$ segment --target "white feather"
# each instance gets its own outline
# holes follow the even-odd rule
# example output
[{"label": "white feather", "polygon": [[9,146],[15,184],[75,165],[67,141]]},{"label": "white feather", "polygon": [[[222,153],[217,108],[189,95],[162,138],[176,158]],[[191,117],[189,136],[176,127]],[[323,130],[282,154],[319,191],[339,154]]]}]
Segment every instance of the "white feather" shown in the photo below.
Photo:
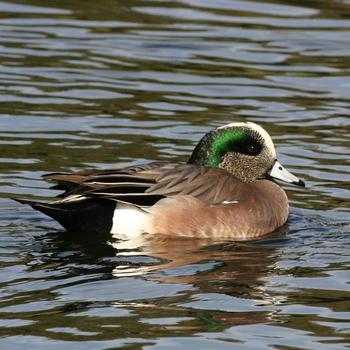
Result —
[{"label": "white feather", "polygon": [[82,200],[86,199],[86,197],[82,195],[71,195],[62,199],[56,200],[49,203],[51,204],[67,202],[73,202]]},{"label": "white feather", "polygon": [[145,232],[149,221],[149,214],[141,209],[134,207],[130,205],[121,206],[117,204],[117,207],[114,212],[113,218],[113,222],[111,232],[113,234],[119,235],[123,235],[129,237],[134,237],[140,235]]}]

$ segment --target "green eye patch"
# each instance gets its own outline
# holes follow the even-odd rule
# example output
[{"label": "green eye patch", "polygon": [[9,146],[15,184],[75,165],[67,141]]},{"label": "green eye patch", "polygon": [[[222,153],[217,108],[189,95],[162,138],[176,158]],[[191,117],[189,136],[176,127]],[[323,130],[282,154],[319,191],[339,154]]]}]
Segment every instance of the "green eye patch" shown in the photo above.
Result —
[{"label": "green eye patch", "polygon": [[226,153],[231,152],[239,153],[247,155],[252,156],[259,154],[262,148],[261,143],[252,135],[243,129],[232,129],[230,130],[224,130],[218,133],[215,137],[210,146],[210,148],[207,166],[212,167],[217,167],[221,163],[222,159]]}]

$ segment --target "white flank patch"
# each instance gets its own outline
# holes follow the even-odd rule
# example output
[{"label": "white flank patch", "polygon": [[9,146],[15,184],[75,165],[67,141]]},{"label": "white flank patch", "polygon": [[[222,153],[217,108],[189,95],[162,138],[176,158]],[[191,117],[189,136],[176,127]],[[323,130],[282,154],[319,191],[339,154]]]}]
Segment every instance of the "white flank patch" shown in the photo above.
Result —
[{"label": "white flank patch", "polygon": [[276,153],[273,142],[270,136],[267,132],[267,131],[257,124],[256,124],[252,122],[234,122],[217,128],[219,129],[233,127],[244,127],[249,128],[255,131],[260,134],[263,139],[264,139],[266,147],[269,149],[273,157],[276,158]]},{"label": "white flank patch", "polygon": [[113,217],[113,222],[111,232],[113,234],[124,235],[128,237],[133,237],[138,236],[145,232],[148,222],[148,216],[149,214],[135,207],[129,206],[124,207],[115,209]]},{"label": "white flank patch", "polygon": [[231,201],[224,201],[220,204],[236,204],[240,202],[238,201],[235,200]]}]

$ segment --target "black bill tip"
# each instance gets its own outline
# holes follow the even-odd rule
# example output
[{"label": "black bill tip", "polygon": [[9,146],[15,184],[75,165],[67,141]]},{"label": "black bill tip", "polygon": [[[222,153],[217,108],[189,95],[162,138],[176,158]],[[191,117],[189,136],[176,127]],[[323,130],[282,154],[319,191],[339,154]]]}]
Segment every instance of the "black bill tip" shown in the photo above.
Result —
[{"label": "black bill tip", "polygon": [[296,182],[297,181],[293,182],[293,184],[301,187],[305,187],[306,186],[304,181],[303,181],[299,179],[299,180],[300,181]]}]

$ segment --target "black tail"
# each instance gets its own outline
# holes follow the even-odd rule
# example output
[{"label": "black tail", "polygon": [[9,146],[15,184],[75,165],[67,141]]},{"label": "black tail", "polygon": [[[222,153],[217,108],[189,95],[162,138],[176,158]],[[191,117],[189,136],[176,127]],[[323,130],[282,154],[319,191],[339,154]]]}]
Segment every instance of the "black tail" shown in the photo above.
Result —
[{"label": "black tail", "polygon": [[116,203],[112,201],[103,199],[89,198],[77,201],[54,203],[49,203],[37,202],[28,200],[13,198],[16,201],[20,203],[29,205],[34,209],[39,211],[49,216],[57,221],[68,231],[94,233],[103,234],[111,231],[114,212],[116,205]]}]

